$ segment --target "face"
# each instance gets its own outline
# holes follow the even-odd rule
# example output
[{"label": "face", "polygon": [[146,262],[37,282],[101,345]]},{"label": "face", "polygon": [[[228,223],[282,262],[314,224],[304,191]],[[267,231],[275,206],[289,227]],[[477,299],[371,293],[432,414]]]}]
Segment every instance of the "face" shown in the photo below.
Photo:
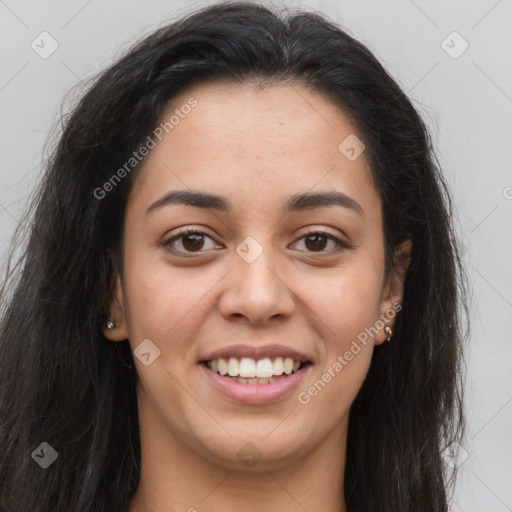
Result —
[{"label": "face", "polygon": [[[142,169],[138,170],[127,205],[124,228],[124,267],[118,277],[110,313],[117,327],[106,335],[113,341],[129,339],[138,375],[138,398],[142,437],[145,432],[163,447],[230,468],[244,468],[246,455],[258,458],[261,469],[296,461],[324,445],[334,436],[341,439],[346,431],[349,409],[366,376],[374,347],[387,339],[384,327],[393,325],[393,304],[401,301],[403,273],[384,274],[384,245],[381,204],[364,152],[355,159],[357,129],[343,113],[319,94],[297,86],[277,85],[263,89],[254,86],[212,85],[197,87],[174,99],[172,108],[182,113],[149,153]],[[338,148],[349,136],[355,151]],[[396,257],[408,257],[404,246]]]}]

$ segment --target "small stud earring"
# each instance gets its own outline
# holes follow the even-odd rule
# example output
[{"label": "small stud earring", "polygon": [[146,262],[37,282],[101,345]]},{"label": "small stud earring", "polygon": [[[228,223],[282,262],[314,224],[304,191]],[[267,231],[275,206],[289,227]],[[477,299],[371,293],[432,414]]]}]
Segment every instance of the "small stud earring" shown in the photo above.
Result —
[{"label": "small stud earring", "polygon": [[387,337],[386,341],[389,341],[392,335],[392,330],[390,326],[386,326],[385,329],[385,333],[388,334],[388,339]]},{"label": "small stud earring", "polygon": [[115,322],[111,320],[109,320],[108,322],[107,320],[106,327],[105,325],[106,330],[110,331],[114,329],[115,327]]}]

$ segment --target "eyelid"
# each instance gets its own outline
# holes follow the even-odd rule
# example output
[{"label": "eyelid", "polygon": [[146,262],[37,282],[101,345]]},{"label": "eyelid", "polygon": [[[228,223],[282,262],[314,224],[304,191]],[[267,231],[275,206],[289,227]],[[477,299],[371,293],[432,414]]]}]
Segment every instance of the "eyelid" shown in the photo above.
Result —
[{"label": "eyelid", "polygon": [[310,234],[324,234],[322,235],[338,238],[338,235],[334,234],[324,227],[318,226],[307,226],[306,228],[306,232],[301,235],[301,237],[306,236]]}]

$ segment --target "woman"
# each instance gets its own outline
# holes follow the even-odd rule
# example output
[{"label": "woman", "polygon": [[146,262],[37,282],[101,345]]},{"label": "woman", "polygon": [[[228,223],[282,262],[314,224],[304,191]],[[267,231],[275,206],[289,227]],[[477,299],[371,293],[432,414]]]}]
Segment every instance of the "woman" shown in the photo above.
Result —
[{"label": "woman", "polygon": [[447,511],[450,479],[445,472],[443,451],[462,436],[464,423],[461,380],[462,344],[459,303],[464,306],[464,280],[451,225],[450,201],[424,124],[408,99],[367,49],[325,18],[308,12],[284,16],[252,3],[225,3],[203,9],[148,36],[97,78],[69,118],[36,197],[28,242],[16,272],[11,272],[1,327],[0,505],[2,512],[50,511],[260,511]]}]

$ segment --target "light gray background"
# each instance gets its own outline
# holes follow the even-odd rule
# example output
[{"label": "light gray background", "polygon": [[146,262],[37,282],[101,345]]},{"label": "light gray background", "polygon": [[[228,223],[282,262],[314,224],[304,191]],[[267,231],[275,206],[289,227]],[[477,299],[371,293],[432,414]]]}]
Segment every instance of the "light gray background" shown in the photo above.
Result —
[{"label": "light gray background", "polygon": [[[434,133],[434,140],[454,198],[460,234],[465,246],[465,259],[473,288],[471,349],[468,356],[467,399],[469,430],[463,449],[468,456],[460,465],[460,477],[451,511],[478,512],[512,512],[512,367],[512,273],[511,269],[512,197],[511,149],[512,137],[512,3],[506,0],[472,1],[288,1],[288,7],[310,7],[324,12],[369,46],[415,102]],[[32,189],[40,175],[45,145],[50,131],[58,126],[64,97],[66,111],[80,94],[81,82],[105,67],[135,40],[176,16],[206,4],[206,1],[35,1],[0,0],[0,250],[3,256]],[[449,56],[440,45],[455,30],[469,43],[468,49],[456,59]],[[44,30],[58,42],[58,50],[44,60],[30,46]],[[452,37],[444,44],[452,46],[452,52],[462,49],[463,40]]]}]

